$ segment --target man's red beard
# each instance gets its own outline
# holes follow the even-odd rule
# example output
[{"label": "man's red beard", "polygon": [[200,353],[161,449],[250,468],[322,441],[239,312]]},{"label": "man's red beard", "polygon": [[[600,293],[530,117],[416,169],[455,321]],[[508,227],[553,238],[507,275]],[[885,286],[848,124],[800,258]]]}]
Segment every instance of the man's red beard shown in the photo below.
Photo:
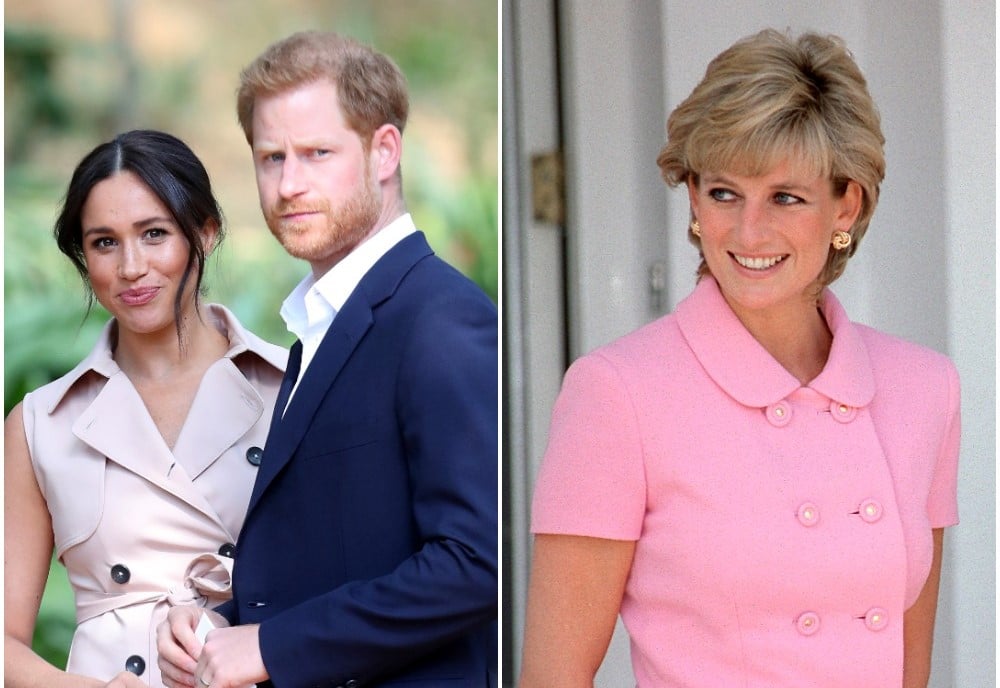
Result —
[{"label": "man's red beard", "polygon": [[[283,203],[266,213],[265,219],[270,230],[290,255],[311,262],[322,262],[336,256],[344,256],[368,236],[378,219],[381,207],[374,189],[366,179],[365,187],[335,210],[331,209],[329,201],[325,200],[306,206],[295,203]],[[282,219],[286,214],[315,213],[298,221]],[[325,217],[325,228],[317,225]]]}]

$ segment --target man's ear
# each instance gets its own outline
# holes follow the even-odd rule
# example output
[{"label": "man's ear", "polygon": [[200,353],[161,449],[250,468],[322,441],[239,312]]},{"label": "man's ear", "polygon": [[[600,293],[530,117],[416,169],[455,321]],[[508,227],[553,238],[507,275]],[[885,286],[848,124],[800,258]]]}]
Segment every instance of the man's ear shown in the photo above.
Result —
[{"label": "man's ear", "polygon": [[400,165],[402,149],[401,133],[395,125],[389,124],[383,124],[373,134],[370,147],[370,159],[378,181],[382,182],[395,175]]}]

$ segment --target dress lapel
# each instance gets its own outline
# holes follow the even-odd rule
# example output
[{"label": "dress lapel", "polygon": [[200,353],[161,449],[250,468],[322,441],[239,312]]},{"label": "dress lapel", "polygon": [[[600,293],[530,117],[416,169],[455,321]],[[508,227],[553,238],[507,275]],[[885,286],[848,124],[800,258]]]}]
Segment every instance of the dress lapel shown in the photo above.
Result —
[{"label": "dress lapel", "polygon": [[184,469],[177,465],[173,455],[160,434],[140,397],[125,374],[119,371],[110,377],[93,401],[74,423],[72,431],[80,440],[115,463],[189,504],[218,522],[218,517],[215,511],[193,484]]},{"label": "dress lapel", "polygon": [[184,467],[193,481],[229,448],[250,431],[264,413],[264,403],[259,393],[245,378],[230,358],[222,358],[207,369],[203,377],[173,451],[173,455]]}]

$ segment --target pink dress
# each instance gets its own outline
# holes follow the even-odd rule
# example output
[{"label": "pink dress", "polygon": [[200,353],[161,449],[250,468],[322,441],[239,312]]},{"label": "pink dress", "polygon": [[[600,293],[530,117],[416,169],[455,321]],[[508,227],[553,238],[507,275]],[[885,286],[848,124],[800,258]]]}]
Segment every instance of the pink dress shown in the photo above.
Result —
[{"label": "pink dress", "polygon": [[213,304],[207,314],[230,339],[230,351],[207,370],[173,450],[166,445],[136,390],[111,357],[111,322],[90,355],[67,375],[25,396],[23,404],[25,429],[35,475],[51,515],[57,557],[65,565],[75,597],[77,625],[66,670],[106,681],[127,668],[152,687],[162,686],[156,660],[155,629],[172,604],[216,605],[229,598],[233,548],[244,518],[288,353],[244,330],[229,310]]},{"label": "pink dress", "polygon": [[567,373],[554,410],[550,438],[534,494],[532,531],[637,541],[620,611],[629,632],[636,684],[643,687],[878,688],[901,685],[903,658],[903,613],[916,600],[929,573],[933,549],[930,529],[957,524],[957,462],[960,428],[958,375],[945,356],[851,322],[831,292],[824,292],[821,308],[834,337],[827,366],[804,388],[757,343],[725,303],[714,280],[707,278],[671,314],[576,361]]}]

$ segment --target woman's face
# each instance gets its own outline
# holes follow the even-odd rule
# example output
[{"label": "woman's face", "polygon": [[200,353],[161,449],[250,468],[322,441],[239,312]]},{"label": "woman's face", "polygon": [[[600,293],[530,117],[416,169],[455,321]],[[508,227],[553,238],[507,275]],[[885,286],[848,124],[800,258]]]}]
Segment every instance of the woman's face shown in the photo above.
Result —
[{"label": "woman's face", "polygon": [[[90,282],[96,298],[118,321],[121,329],[141,334],[157,333],[175,327],[174,302],[189,256],[190,246],[169,210],[152,190],[132,172],[126,171],[100,181],[91,190],[84,205],[81,218],[83,250]],[[182,317],[193,305],[195,277],[192,273],[182,305]]]},{"label": "woman's face", "polygon": [[787,159],[778,163],[770,172],[755,178],[725,172],[704,172],[697,185],[688,182],[691,207],[701,229],[701,246],[707,264],[729,304],[745,324],[749,318],[797,316],[815,308],[816,281],[826,262],[834,231],[849,231],[858,215],[861,205],[861,186],[851,181],[843,197],[835,197],[831,181]]}]

